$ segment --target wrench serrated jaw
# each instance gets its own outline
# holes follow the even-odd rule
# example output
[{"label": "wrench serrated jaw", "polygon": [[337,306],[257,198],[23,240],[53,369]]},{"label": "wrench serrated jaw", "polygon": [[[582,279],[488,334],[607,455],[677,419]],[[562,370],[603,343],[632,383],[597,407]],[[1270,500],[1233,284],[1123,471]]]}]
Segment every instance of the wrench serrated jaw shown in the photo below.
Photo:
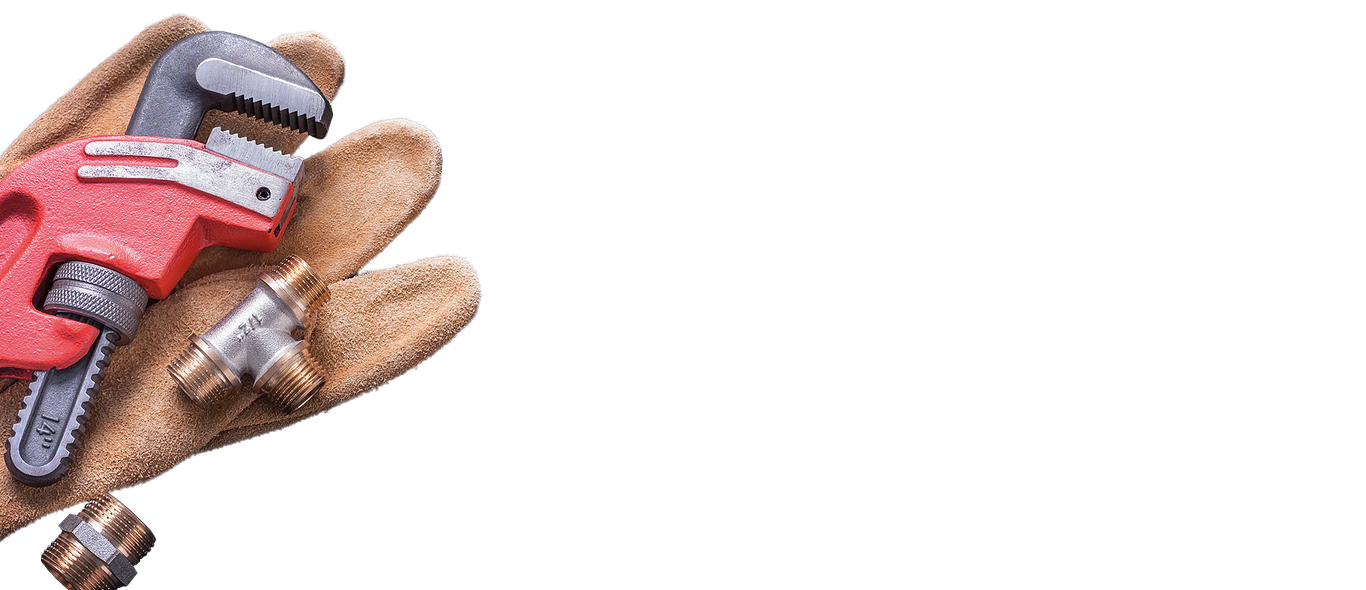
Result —
[{"label": "wrench serrated jaw", "polygon": [[310,89],[219,58],[211,58],[203,61],[196,67],[195,80],[203,89],[226,97],[222,109],[257,118],[320,138],[326,137],[332,113],[327,100],[320,94]]},{"label": "wrench serrated jaw", "polygon": [[205,145],[207,150],[289,180],[297,185],[303,168],[304,158],[288,155],[246,138],[217,127],[212,130]]}]

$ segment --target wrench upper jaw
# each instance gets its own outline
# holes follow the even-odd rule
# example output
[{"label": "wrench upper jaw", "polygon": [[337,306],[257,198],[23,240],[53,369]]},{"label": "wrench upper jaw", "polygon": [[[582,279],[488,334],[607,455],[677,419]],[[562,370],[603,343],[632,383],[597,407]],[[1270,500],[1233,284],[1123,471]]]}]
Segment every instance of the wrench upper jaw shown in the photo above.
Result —
[{"label": "wrench upper jaw", "polygon": [[174,44],[159,57],[148,76],[127,131],[131,135],[194,139],[205,114],[214,109],[241,113],[320,138],[326,137],[332,116],[331,106],[318,88],[298,67],[268,46],[247,38],[220,31],[211,31],[190,36]]},{"label": "wrench upper jaw", "polygon": [[305,87],[220,58],[207,58],[196,67],[195,80],[204,90],[222,97],[215,107],[220,110],[239,113],[320,138],[325,137],[332,117],[331,105],[314,86]]}]

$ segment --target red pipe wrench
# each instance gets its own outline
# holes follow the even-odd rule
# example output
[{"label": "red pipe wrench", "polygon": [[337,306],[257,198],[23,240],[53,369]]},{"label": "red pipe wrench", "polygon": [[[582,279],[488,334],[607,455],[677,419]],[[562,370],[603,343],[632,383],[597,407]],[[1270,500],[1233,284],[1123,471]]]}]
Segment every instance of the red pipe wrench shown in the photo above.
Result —
[{"label": "red pipe wrench", "polygon": [[64,474],[113,348],[132,339],[147,301],[167,297],[201,250],[212,245],[272,252],[291,218],[302,174],[302,161],[217,128],[203,144],[193,140],[204,115],[211,109],[240,112],[319,137],[325,137],[332,113],[330,104],[301,70],[265,45],[230,33],[208,32],[188,37],[168,48],[152,67],[125,136],[87,138],[56,146],[36,155],[0,181],[0,368],[13,377],[31,370],[32,379],[4,458],[11,472],[20,482],[36,486],[53,484]]}]

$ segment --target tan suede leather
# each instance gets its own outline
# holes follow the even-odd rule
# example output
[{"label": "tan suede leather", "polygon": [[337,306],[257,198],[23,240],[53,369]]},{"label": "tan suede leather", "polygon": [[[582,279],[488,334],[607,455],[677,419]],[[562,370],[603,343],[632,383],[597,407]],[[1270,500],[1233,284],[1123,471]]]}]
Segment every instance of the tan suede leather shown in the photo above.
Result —
[{"label": "tan suede leather", "polygon": [[[115,352],[68,476],[50,488],[30,488],[0,474],[0,539],[35,519],[107,492],[152,478],[192,455],[292,424],[373,389],[420,363],[449,341],[475,316],[481,294],[474,272],[462,258],[436,258],[357,276],[357,272],[407,226],[434,195],[442,174],[438,140],[426,129],[405,120],[379,122],[343,139],[308,160],[298,209],[276,252],[265,254],[212,247],[201,254],[184,278],[178,291],[149,307],[135,341]],[[240,391],[211,408],[198,408],[179,391],[165,368],[183,349],[189,336],[208,329],[251,289],[262,267],[291,255],[302,256],[329,285],[333,295],[321,310],[310,337],[312,351],[326,379],[326,385],[300,412],[287,416],[265,401]],[[1,177],[41,150],[80,137],[123,134],[147,73],[157,56],[173,42],[208,28],[192,18],[177,16],[153,25],[103,63],[27,128],[0,158]],[[324,37],[311,33],[282,36],[269,44],[301,67],[330,99],[344,77],[342,58]],[[233,114],[212,113],[201,128],[201,141],[213,126],[221,126],[291,153],[306,136]],[[7,437],[26,390],[26,383],[0,383],[0,433]]]}]

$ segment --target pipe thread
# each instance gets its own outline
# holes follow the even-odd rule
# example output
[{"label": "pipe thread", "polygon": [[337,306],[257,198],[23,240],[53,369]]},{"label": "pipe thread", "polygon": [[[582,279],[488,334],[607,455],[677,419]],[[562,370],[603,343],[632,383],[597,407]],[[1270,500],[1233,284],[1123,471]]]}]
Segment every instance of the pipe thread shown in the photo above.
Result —
[{"label": "pipe thread", "polygon": [[274,267],[265,271],[262,276],[268,282],[272,279],[285,286],[291,293],[306,316],[312,316],[320,305],[329,299],[330,293],[326,286],[303,259],[291,255]]},{"label": "pipe thread", "polygon": [[41,562],[56,579],[70,590],[114,590],[122,586],[109,567],[87,550],[71,533],[62,532],[48,547],[41,556]]},{"label": "pipe thread", "polygon": [[208,405],[216,399],[233,385],[222,373],[210,357],[198,346],[198,345],[192,344],[168,366],[168,371],[188,397],[200,405]]},{"label": "pipe thread", "polygon": [[263,395],[282,408],[286,414],[293,413],[307,403],[324,383],[321,372],[305,345],[292,355],[279,361],[278,370],[272,368],[269,380],[261,384],[260,388]]},{"label": "pipe thread", "polygon": [[[73,534],[67,531],[64,524],[63,532],[42,553],[41,562],[56,579],[70,590],[114,590],[125,585],[106,562],[93,553]],[[135,565],[149,552],[155,542],[155,537],[144,523],[123,504],[108,494],[102,494],[86,504],[76,516],[113,546],[116,551]]]},{"label": "pipe thread", "polygon": [[108,494],[103,494],[83,507],[78,516],[107,538],[132,564],[136,565],[151,549],[155,541],[155,537],[144,523],[123,504]]}]

